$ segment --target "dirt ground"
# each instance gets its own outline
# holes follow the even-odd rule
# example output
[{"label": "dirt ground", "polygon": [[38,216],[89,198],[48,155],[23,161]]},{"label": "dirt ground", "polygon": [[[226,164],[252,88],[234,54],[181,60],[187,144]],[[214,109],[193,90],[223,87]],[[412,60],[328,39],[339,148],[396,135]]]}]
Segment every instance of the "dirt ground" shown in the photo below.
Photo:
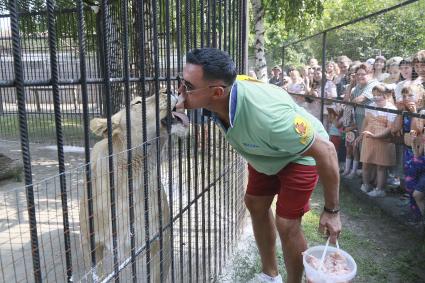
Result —
[{"label": "dirt ground", "polygon": [[[59,166],[57,160],[58,159],[56,146],[50,145],[35,144],[31,143],[30,146],[30,153],[32,168],[32,174],[33,182],[36,183],[45,179],[59,174]],[[84,163],[84,149],[76,147],[65,147],[65,170],[69,171],[79,167]],[[0,152],[5,154],[12,159],[22,160],[22,155],[19,142],[0,140]],[[12,179],[5,181],[0,181],[0,191],[4,191],[25,186],[24,185],[24,175],[22,175],[22,179],[19,181]]]}]

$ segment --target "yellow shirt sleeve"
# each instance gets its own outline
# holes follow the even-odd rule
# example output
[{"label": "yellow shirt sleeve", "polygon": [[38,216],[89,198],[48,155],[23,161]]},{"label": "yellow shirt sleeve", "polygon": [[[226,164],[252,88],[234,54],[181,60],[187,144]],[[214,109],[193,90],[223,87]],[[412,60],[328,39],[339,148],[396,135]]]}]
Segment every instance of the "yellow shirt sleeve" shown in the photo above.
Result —
[{"label": "yellow shirt sleeve", "polygon": [[250,81],[254,82],[263,83],[262,81],[255,79],[247,75],[237,75],[236,80],[241,81]]}]

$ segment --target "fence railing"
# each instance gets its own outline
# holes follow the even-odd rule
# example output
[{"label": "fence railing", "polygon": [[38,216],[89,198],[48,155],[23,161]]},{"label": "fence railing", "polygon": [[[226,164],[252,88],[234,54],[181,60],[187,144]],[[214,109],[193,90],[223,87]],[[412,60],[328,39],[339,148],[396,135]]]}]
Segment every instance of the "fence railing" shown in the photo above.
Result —
[{"label": "fence railing", "polygon": [[[244,178],[244,162],[228,147],[219,131],[204,117],[193,111],[188,137],[178,140],[170,135],[172,128],[169,118],[166,128],[161,122],[159,103],[163,92],[167,93],[167,113],[171,111],[171,94],[179,84],[177,74],[182,70],[185,53],[196,47],[216,47],[227,51],[235,60],[238,70],[242,72],[246,64],[246,42],[247,0],[210,1],[174,0],[150,1],[47,1],[26,7],[17,1],[10,1],[0,17],[2,22],[0,33],[0,138],[20,142],[24,171],[23,186],[2,192],[3,229],[1,233],[0,253],[1,281],[84,281],[95,282],[115,280],[139,282],[195,282],[212,280],[221,272],[239,232],[244,214],[242,195]],[[47,152],[41,152],[35,143],[56,144],[57,156],[48,162],[54,167],[44,166]],[[90,132],[90,119],[104,116],[105,127],[102,138],[96,137]],[[140,118],[133,118],[130,100],[140,96]],[[83,152],[76,157],[65,150],[67,145],[83,145]],[[111,118],[118,111],[120,116],[120,136],[116,136],[116,121]],[[76,169],[69,168],[70,161],[83,165]],[[95,149],[101,146],[105,149],[100,155]],[[44,174],[55,176],[45,181]]]}]

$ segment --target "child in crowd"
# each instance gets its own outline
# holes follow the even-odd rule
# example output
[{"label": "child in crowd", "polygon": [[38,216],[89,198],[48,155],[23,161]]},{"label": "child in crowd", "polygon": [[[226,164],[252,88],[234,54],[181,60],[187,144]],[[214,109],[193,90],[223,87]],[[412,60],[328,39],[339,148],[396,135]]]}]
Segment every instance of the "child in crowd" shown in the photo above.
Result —
[{"label": "child in crowd", "polygon": [[[407,176],[407,180],[406,184],[414,189],[412,195],[421,214],[422,219],[424,218],[425,200],[425,163],[424,148],[425,138],[423,130],[424,126],[424,120],[419,118],[413,118],[418,120],[416,123],[417,127],[420,132],[417,132],[413,130],[411,131],[412,141],[412,150],[414,155],[413,160],[415,166],[411,166]],[[425,114],[425,110],[421,110],[419,114]]]},{"label": "child in crowd", "polygon": [[[354,110],[353,106],[347,105],[343,105],[342,124],[342,128],[345,135],[346,157],[345,168],[341,175],[354,177],[357,169],[359,165],[360,154],[358,148],[354,148],[354,141],[357,136],[357,128],[355,122]],[[356,71],[360,64],[353,63],[349,69],[349,81],[348,85],[344,86],[345,91],[343,100],[347,102],[352,102],[352,92],[356,85]]]},{"label": "child in crowd", "polygon": [[[360,160],[363,165],[362,175],[363,181],[361,188],[362,191],[367,193],[372,197],[378,197],[385,196],[385,189],[387,177],[387,169],[391,166],[395,165],[395,145],[385,139],[390,136],[392,125],[396,118],[396,114],[375,110],[366,109],[365,118],[363,122],[361,138],[362,138],[362,144],[360,156]],[[387,90],[384,84],[379,84],[372,89],[373,101],[371,106],[396,110],[395,106],[387,102],[386,94]],[[376,169],[376,177],[377,187],[373,189],[372,183]]]},{"label": "child in crowd", "polygon": [[334,144],[336,150],[338,151],[340,147],[341,141],[342,123],[340,114],[343,114],[339,110],[340,106],[335,106],[331,107],[328,107],[327,110],[328,110],[329,128],[328,133],[330,137],[330,141]]},{"label": "child in crowd", "polygon": [[[413,123],[416,130],[411,130],[412,140],[412,148],[414,155],[413,161],[416,165],[408,173],[409,180],[406,184],[414,189],[412,195],[421,214],[422,219],[424,219],[425,201],[425,155],[424,151],[425,141],[425,120],[420,118],[413,118]],[[425,110],[422,110],[418,113],[425,115]],[[422,92],[422,98],[423,96],[423,92],[422,89],[418,88],[419,92]]]},{"label": "child in crowd", "polygon": [[[408,116],[404,115],[403,116],[399,115],[394,125],[393,133],[401,129],[404,136],[404,143],[405,145],[403,157],[404,161],[404,171],[405,189],[409,196],[411,210],[413,214],[413,220],[418,220],[421,214],[418,206],[415,200],[414,192],[418,186],[418,182],[420,179],[417,173],[420,169],[423,158],[416,158],[412,149],[412,138],[423,132],[423,128],[417,129],[424,126],[420,123],[412,122],[414,119]],[[410,112],[411,113],[417,113],[422,107],[424,92],[423,88],[417,85],[411,84],[403,88],[401,92],[403,97],[403,107],[401,110]]]},{"label": "child in crowd", "polygon": [[[403,171],[402,166],[402,154],[403,150],[401,145],[396,143],[394,138],[392,136],[391,138],[391,142],[395,143],[396,153],[396,162],[395,166],[391,167],[389,170],[387,181],[387,185],[391,185],[392,188],[396,188],[400,186],[400,177],[401,177],[403,173],[401,172]],[[392,108],[397,109],[395,102],[394,87],[396,85],[390,85],[390,87],[389,88],[387,84],[386,87],[387,90],[385,94],[386,99],[389,106],[390,104]]]},{"label": "child in crowd", "polygon": [[400,61],[399,66],[401,77],[401,81],[397,83],[396,87],[395,88],[395,96],[397,109],[401,110],[404,106],[403,99],[401,92],[401,91],[404,87],[409,85],[414,80],[417,78],[417,75],[413,68],[412,64],[412,60],[409,58],[407,58]]}]

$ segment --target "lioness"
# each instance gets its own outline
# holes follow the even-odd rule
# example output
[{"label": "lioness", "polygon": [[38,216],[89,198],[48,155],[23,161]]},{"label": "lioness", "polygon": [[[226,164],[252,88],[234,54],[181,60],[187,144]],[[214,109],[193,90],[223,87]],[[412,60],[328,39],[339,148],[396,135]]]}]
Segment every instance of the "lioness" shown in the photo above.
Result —
[{"label": "lioness", "polygon": [[[142,98],[138,97],[131,101],[130,110],[131,116],[132,160],[132,175],[134,210],[135,245],[137,249],[145,246],[145,210],[149,212],[149,239],[155,239],[150,246],[150,273],[152,282],[160,282],[160,274],[159,237],[159,225],[158,190],[160,190],[161,200],[161,211],[163,223],[168,223],[169,215],[169,208],[166,196],[162,186],[157,184],[156,157],[157,150],[156,141],[156,123],[155,96],[146,99],[146,121],[148,148],[147,156],[143,156],[142,109]],[[113,271],[113,247],[110,186],[107,131],[107,119],[95,118],[90,123],[91,131],[105,138],[95,144],[91,152],[92,196],[96,261],[97,265],[91,272],[87,272],[91,265],[89,225],[89,203],[85,192],[80,202],[80,221],[82,244],[87,279],[100,280]],[[113,172],[114,176],[118,265],[120,265],[130,258],[130,234],[129,203],[127,155],[126,113],[124,109],[112,116]],[[159,101],[160,133],[160,149],[167,139],[166,121],[167,115],[167,97],[166,93],[161,93]],[[173,112],[171,133],[182,136],[186,134],[188,123],[187,115]],[[170,236],[168,228],[163,234],[163,279],[168,275],[170,255]],[[137,258],[137,275],[139,281],[146,281],[146,248]],[[144,174],[146,169],[148,174],[148,207],[145,207],[145,198],[144,189],[145,185]],[[173,109],[177,102],[177,98],[171,95],[171,106]],[[131,269],[131,263],[120,276],[128,275]],[[144,161],[145,157],[149,168],[144,168]]]}]

